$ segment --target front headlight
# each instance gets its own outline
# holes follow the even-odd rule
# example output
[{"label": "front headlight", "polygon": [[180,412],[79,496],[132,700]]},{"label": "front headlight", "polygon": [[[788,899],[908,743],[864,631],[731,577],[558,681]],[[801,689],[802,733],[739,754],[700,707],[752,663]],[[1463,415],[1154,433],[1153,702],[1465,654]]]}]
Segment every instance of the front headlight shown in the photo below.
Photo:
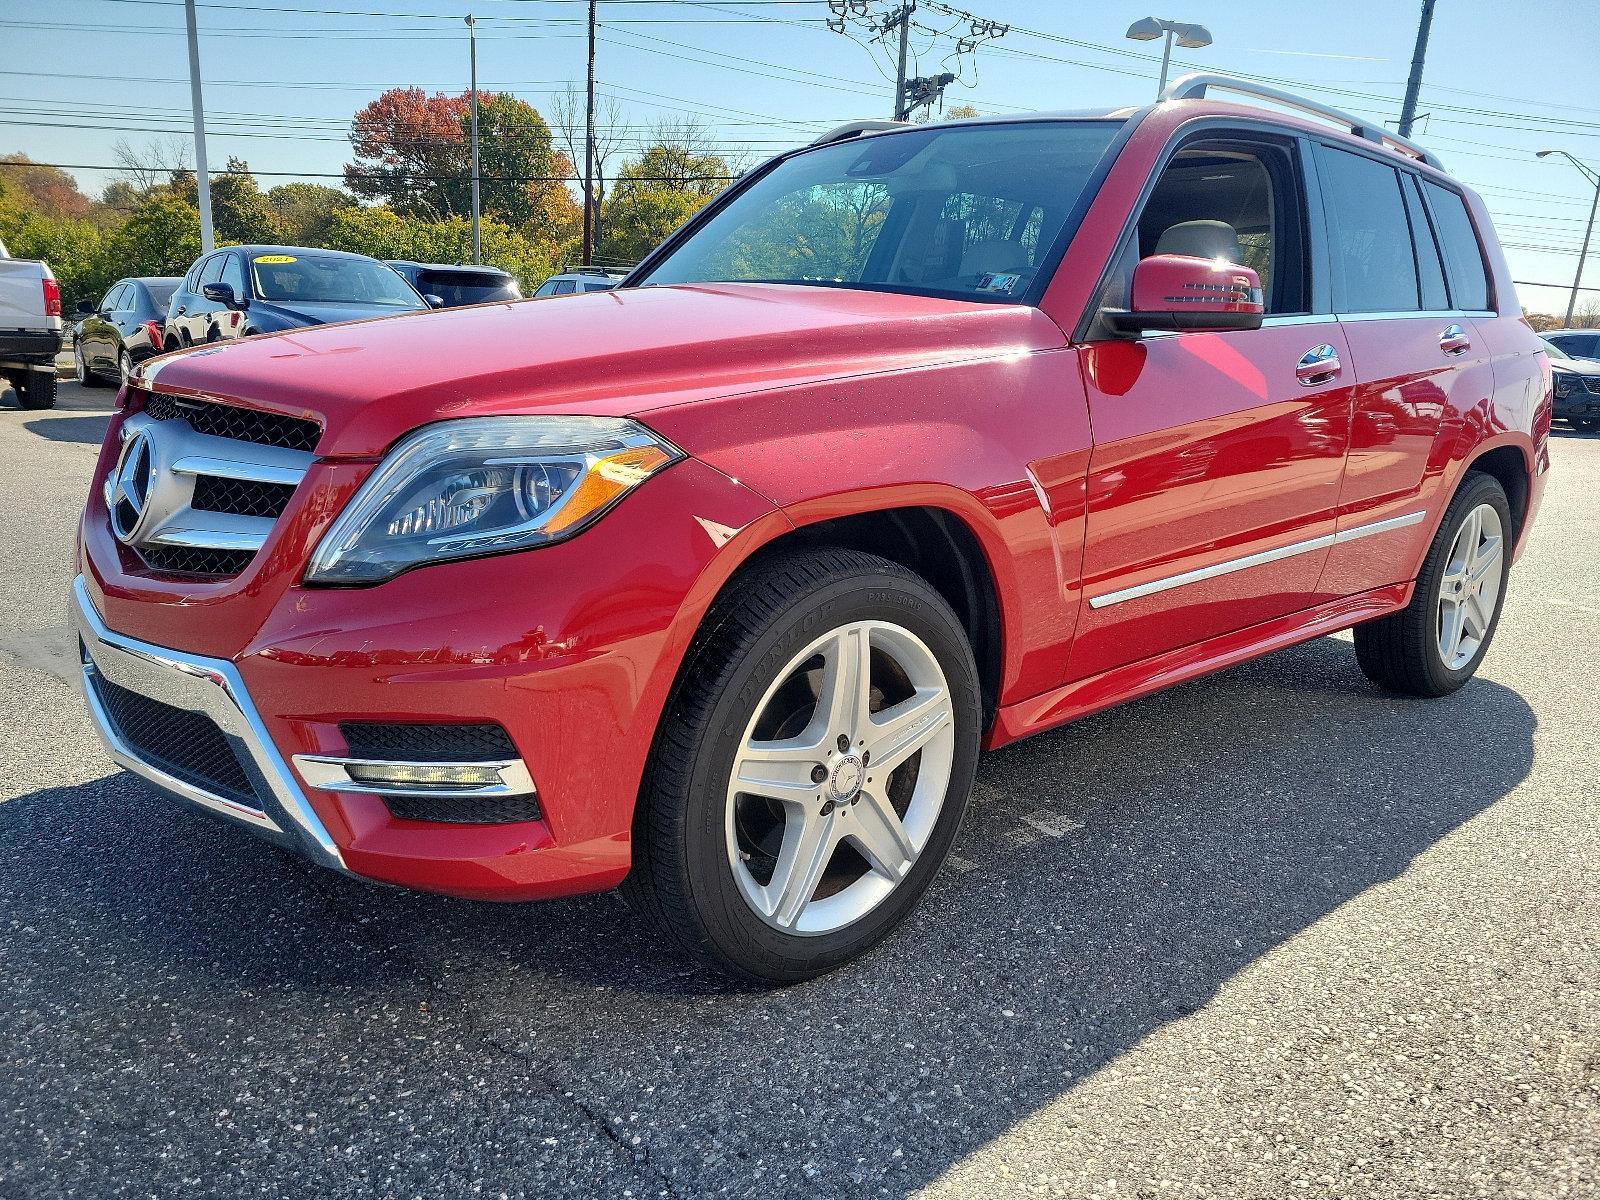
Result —
[{"label": "front headlight", "polygon": [[362,584],[383,581],[417,565],[545,545],[573,535],[650,475],[683,457],[681,452],[635,422],[617,418],[521,416],[454,419],[424,427],[398,442],[320,541],[305,575],[307,583]]}]

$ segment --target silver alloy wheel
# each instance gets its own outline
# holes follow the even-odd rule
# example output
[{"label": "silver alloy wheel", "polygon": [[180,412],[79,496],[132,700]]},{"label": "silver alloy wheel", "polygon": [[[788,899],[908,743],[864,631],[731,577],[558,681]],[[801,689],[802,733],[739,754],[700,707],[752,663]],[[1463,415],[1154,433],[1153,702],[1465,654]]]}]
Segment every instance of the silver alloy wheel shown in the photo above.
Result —
[{"label": "silver alloy wheel", "polygon": [[83,356],[81,341],[74,339],[74,365],[76,382],[81,385],[85,385],[88,380],[88,369]]},{"label": "silver alloy wheel", "polygon": [[908,875],[935,828],[950,784],[955,745],[954,708],[943,669],[928,645],[905,628],[881,621],[858,621],[827,632],[793,658],[764,693],[742,735],[726,797],[726,841],[730,864],[743,898],[763,921],[786,933],[813,935],[835,931],[866,917]]},{"label": "silver alloy wheel", "polygon": [[1503,583],[1505,547],[1502,521],[1496,508],[1483,503],[1469,512],[1452,542],[1440,587],[1437,624],[1437,644],[1442,661],[1452,672],[1464,668],[1478,652],[1488,634]]},{"label": "silver alloy wheel", "polygon": [[119,352],[118,366],[121,382],[124,387],[128,384],[132,374],[132,364],[131,357],[125,348]]}]

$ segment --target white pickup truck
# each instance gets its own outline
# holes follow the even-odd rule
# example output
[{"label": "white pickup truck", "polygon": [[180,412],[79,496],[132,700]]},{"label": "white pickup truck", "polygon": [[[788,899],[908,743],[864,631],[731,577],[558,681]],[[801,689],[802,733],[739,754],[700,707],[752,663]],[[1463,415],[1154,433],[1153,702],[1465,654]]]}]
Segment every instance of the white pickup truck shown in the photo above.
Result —
[{"label": "white pickup truck", "polygon": [[48,409],[56,403],[56,357],[63,345],[62,307],[58,285],[48,265],[40,261],[13,259],[0,242],[0,377],[11,384],[23,409]]}]

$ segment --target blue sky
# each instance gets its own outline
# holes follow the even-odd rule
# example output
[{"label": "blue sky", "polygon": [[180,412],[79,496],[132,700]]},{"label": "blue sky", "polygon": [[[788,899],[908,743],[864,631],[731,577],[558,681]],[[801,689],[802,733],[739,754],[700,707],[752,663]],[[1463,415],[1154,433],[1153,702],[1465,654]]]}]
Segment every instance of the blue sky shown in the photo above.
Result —
[{"label": "blue sky", "polygon": [[[212,164],[240,155],[270,183],[337,172],[349,153],[343,134],[352,111],[390,86],[414,85],[460,93],[467,85],[466,12],[479,17],[479,86],[514,92],[542,109],[584,73],[583,0],[203,0],[199,12]],[[984,113],[1127,103],[1153,96],[1159,64],[1150,46],[1123,39],[1130,21],[1151,14],[1206,24],[1216,41],[1209,49],[1178,52],[1178,67],[1266,75],[1369,119],[1395,121],[1403,92],[1420,6],[1412,0],[1346,0],[1337,4],[1250,0],[1182,0],[1152,11],[1143,1],[1088,5],[1037,0],[966,0],[961,7],[1014,28],[966,59],[946,103],[971,103]],[[1488,200],[1518,281],[1569,283],[1593,192],[1570,163],[1533,158],[1537,149],[1557,146],[1600,165],[1600,105],[1582,102],[1595,75],[1593,4],[1544,1],[1439,0],[1415,135]],[[887,115],[893,97],[888,55],[827,30],[823,0],[602,1],[597,73],[602,94],[616,99],[628,141],[641,140],[657,120],[696,117],[723,148],[753,158],[794,143],[834,120]],[[42,161],[91,167],[111,163],[110,146],[120,136],[136,142],[189,129],[183,7],[173,0],[4,0],[0,22],[0,152],[22,151]],[[920,9],[913,44],[921,74],[942,71],[951,42],[933,34],[958,22],[931,6]],[[1563,289],[1522,286],[1523,303],[1547,311],[1565,306]],[[81,185],[96,190],[114,175],[78,168]],[[1600,286],[1600,268],[1592,264],[1584,281]]]}]

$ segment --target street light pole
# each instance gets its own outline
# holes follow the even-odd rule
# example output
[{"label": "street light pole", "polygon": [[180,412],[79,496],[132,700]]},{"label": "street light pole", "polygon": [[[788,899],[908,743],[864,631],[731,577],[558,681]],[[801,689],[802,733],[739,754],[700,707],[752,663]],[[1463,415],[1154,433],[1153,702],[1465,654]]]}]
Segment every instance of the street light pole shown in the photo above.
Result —
[{"label": "street light pole", "polygon": [[898,64],[893,119],[897,121],[907,120],[906,104],[908,47],[910,20],[915,8],[914,0],[907,0],[901,6],[895,16],[888,21],[884,27],[885,31],[897,24],[899,28]]},{"label": "street light pole", "polygon": [[209,253],[215,245],[205,135],[205,128],[196,18],[195,0],[186,0],[185,7],[196,162],[197,193],[201,227],[201,253]]},{"label": "street light pole", "polygon": [[1403,137],[1410,137],[1414,123],[1427,48],[1435,4],[1435,0],[1423,0],[1421,17],[1397,132]]},{"label": "street light pole", "polygon": [[1582,275],[1592,235],[1597,210],[1600,210],[1600,174],[1568,152],[1559,150],[1540,150],[1535,156],[1541,158],[1556,155],[1565,158],[1574,165],[1595,188],[1595,194],[1588,219],[1572,288],[1562,327],[1570,328],[1580,288]]},{"label": "street light pole", "polygon": [[465,19],[469,29],[469,45],[471,96],[470,107],[471,173],[471,226],[473,263],[481,264],[480,211],[479,102],[476,63],[475,17],[469,14]]},{"label": "street light pole", "polygon": [[1203,48],[1213,43],[1209,31],[1202,26],[1152,17],[1147,17],[1132,23],[1126,33],[1126,38],[1137,41],[1151,41],[1159,38],[1164,39],[1164,44],[1158,88],[1158,99],[1165,91],[1169,72],[1171,53],[1174,41],[1182,48]]}]

